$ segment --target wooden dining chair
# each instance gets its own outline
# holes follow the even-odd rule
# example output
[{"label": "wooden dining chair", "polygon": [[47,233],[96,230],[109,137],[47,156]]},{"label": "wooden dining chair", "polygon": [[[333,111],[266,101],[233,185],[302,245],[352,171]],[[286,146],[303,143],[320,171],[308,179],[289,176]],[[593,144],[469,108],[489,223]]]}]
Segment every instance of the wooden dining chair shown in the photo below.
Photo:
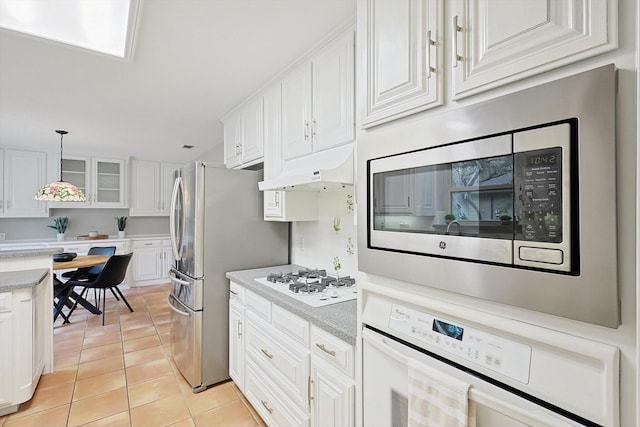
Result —
[{"label": "wooden dining chair", "polygon": [[132,257],[132,253],[111,256],[105,264],[101,272],[92,280],[70,280],[66,282],[66,285],[74,287],[76,286],[83,287],[87,289],[95,289],[99,292],[102,291],[102,295],[100,300],[102,303],[102,324],[104,327],[106,298],[106,290],[109,289],[120,297],[132,313],[134,310],[121,292],[118,287],[125,279],[128,266]]}]

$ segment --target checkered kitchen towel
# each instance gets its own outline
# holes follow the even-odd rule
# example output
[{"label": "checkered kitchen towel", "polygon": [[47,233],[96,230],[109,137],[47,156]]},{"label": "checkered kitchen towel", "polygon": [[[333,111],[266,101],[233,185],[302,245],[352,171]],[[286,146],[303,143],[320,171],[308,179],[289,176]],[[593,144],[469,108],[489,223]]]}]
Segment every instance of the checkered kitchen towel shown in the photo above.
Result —
[{"label": "checkered kitchen towel", "polygon": [[408,359],[408,378],[409,382],[408,399],[408,412],[409,418],[408,427],[475,427],[475,403],[469,399],[470,384],[447,375],[413,359]]}]

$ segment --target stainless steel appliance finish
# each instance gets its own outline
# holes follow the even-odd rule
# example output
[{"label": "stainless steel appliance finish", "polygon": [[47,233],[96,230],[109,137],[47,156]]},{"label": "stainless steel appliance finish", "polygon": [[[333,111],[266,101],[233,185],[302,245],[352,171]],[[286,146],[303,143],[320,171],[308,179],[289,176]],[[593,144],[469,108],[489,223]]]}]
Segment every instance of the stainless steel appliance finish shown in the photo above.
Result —
[{"label": "stainless steel appliance finish", "polygon": [[182,168],[175,180],[170,221],[171,237],[175,262],[169,273],[173,288],[167,302],[172,311],[171,353],[174,361],[195,392],[203,390],[208,386],[228,379],[228,310],[229,288],[225,273],[231,271],[285,264],[289,261],[288,224],[262,221],[263,200],[257,186],[262,174],[258,171],[233,170],[208,165],[202,162],[191,162]]},{"label": "stainless steel appliance finish", "polygon": [[[357,187],[358,205],[370,207],[358,210],[358,264],[361,271],[568,318],[615,328],[620,322],[617,273],[615,132],[616,70],[612,64],[473,105],[449,111],[439,115],[379,129],[372,129],[358,140],[358,182],[368,183]],[[367,202],[371,185],[368,167],[371,160],[438,147],[457,142],[502,135],[511,131],[536,128],[542,125],[570,121],[576,122],[577,148],[570,154],[576,157],[568,191],[573,193],[574,204],[562,210],[573,210],[575,217],[569,224],[575,244],[571,249],[573,260],[568,272],[537,271],[526,263],[506,268],[493,259],[481,259],[486,242],[455,236],[446,236],[445,246],[458,245],[464,256],[450,258],[425,255],[418,251],[392,247],[383,251],[375,241],[371,208]],[[539,253],[525,246],[512,255],[526,260],[532,256],[537,259]],[[548,261],[556,264],[557,258],[551,257]],[[450,231],[457,231],[455,223]]]},{"label": "stainless steel appliance finish", "polygon": [[[577,221],[577,209],[572,209],[571,170],[578,167],[571,162],[576,140],[576,120],[523,130],[517,130],[504,134],[376,159],[369,161],[369,177],[370,247],[382,250],[396,250],[414,253],[515,266],[525,266],[538,269],[579,274],[577,239],[571,235],[572,223]],[[446,223],[444,211],[455,216],[455,222]],[[398,202],[398,194],[407,196],[402,206]]]}]

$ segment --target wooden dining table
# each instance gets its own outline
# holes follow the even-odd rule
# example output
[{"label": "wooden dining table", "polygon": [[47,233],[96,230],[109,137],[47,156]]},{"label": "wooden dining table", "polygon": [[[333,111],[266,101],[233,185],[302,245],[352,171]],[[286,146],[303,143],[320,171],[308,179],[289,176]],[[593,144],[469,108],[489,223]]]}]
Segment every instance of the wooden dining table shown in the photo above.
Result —
[{"label": "wooden dining table", "polygon": [[53,262],[53,270],[73,269],[90,267],[106,263],[110,256],[106,255],[82,255],[77,257],[70,261],[60,262]]},{"label": "wooden dining table", "polygon": [[[60,262],[53,262],[53,270],[60,270],[84,268],[90,267],[106,263],[110,257],[109,255],[81,255],[70,261]],[[54,304],[54,320],[61,311],[66,302],[70,300],[82,306],[90,312],[94,314],[101,314],[101,311],[94,305],[88,301],[81,295],[74,291],[73,287],[69,286],[69,290],[63,291],[66,293],[62,299],[62,303]],[[54,276],[54,286],[65,286],[65,283],[61,281]],[[64,315],[65,323],[68,323],[68,318]]]}]

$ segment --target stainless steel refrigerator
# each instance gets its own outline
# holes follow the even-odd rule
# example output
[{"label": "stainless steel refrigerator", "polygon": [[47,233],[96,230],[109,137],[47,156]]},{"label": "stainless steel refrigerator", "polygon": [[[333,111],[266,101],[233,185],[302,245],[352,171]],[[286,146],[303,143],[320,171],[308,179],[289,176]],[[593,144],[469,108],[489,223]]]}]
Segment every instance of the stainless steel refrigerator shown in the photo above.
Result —
[{"label": "stainless steel refrigerator", "polygon": [[263,220],[263,195],[258,189],[258,183],[262,178],[262,171],[233,170],[200,162],[190,162],[177,172],[174,184],[170,217],[170,233],[175,261],[168,275],[173,285],[167,302],[171,310],[171,353],[176,365],[195,392],[202,391],[208,386],[228,379],[228,315],[229,285],[224,273],[230,271],[285,264],[289,263],[289,229],[286,223],[268,222]]}]

